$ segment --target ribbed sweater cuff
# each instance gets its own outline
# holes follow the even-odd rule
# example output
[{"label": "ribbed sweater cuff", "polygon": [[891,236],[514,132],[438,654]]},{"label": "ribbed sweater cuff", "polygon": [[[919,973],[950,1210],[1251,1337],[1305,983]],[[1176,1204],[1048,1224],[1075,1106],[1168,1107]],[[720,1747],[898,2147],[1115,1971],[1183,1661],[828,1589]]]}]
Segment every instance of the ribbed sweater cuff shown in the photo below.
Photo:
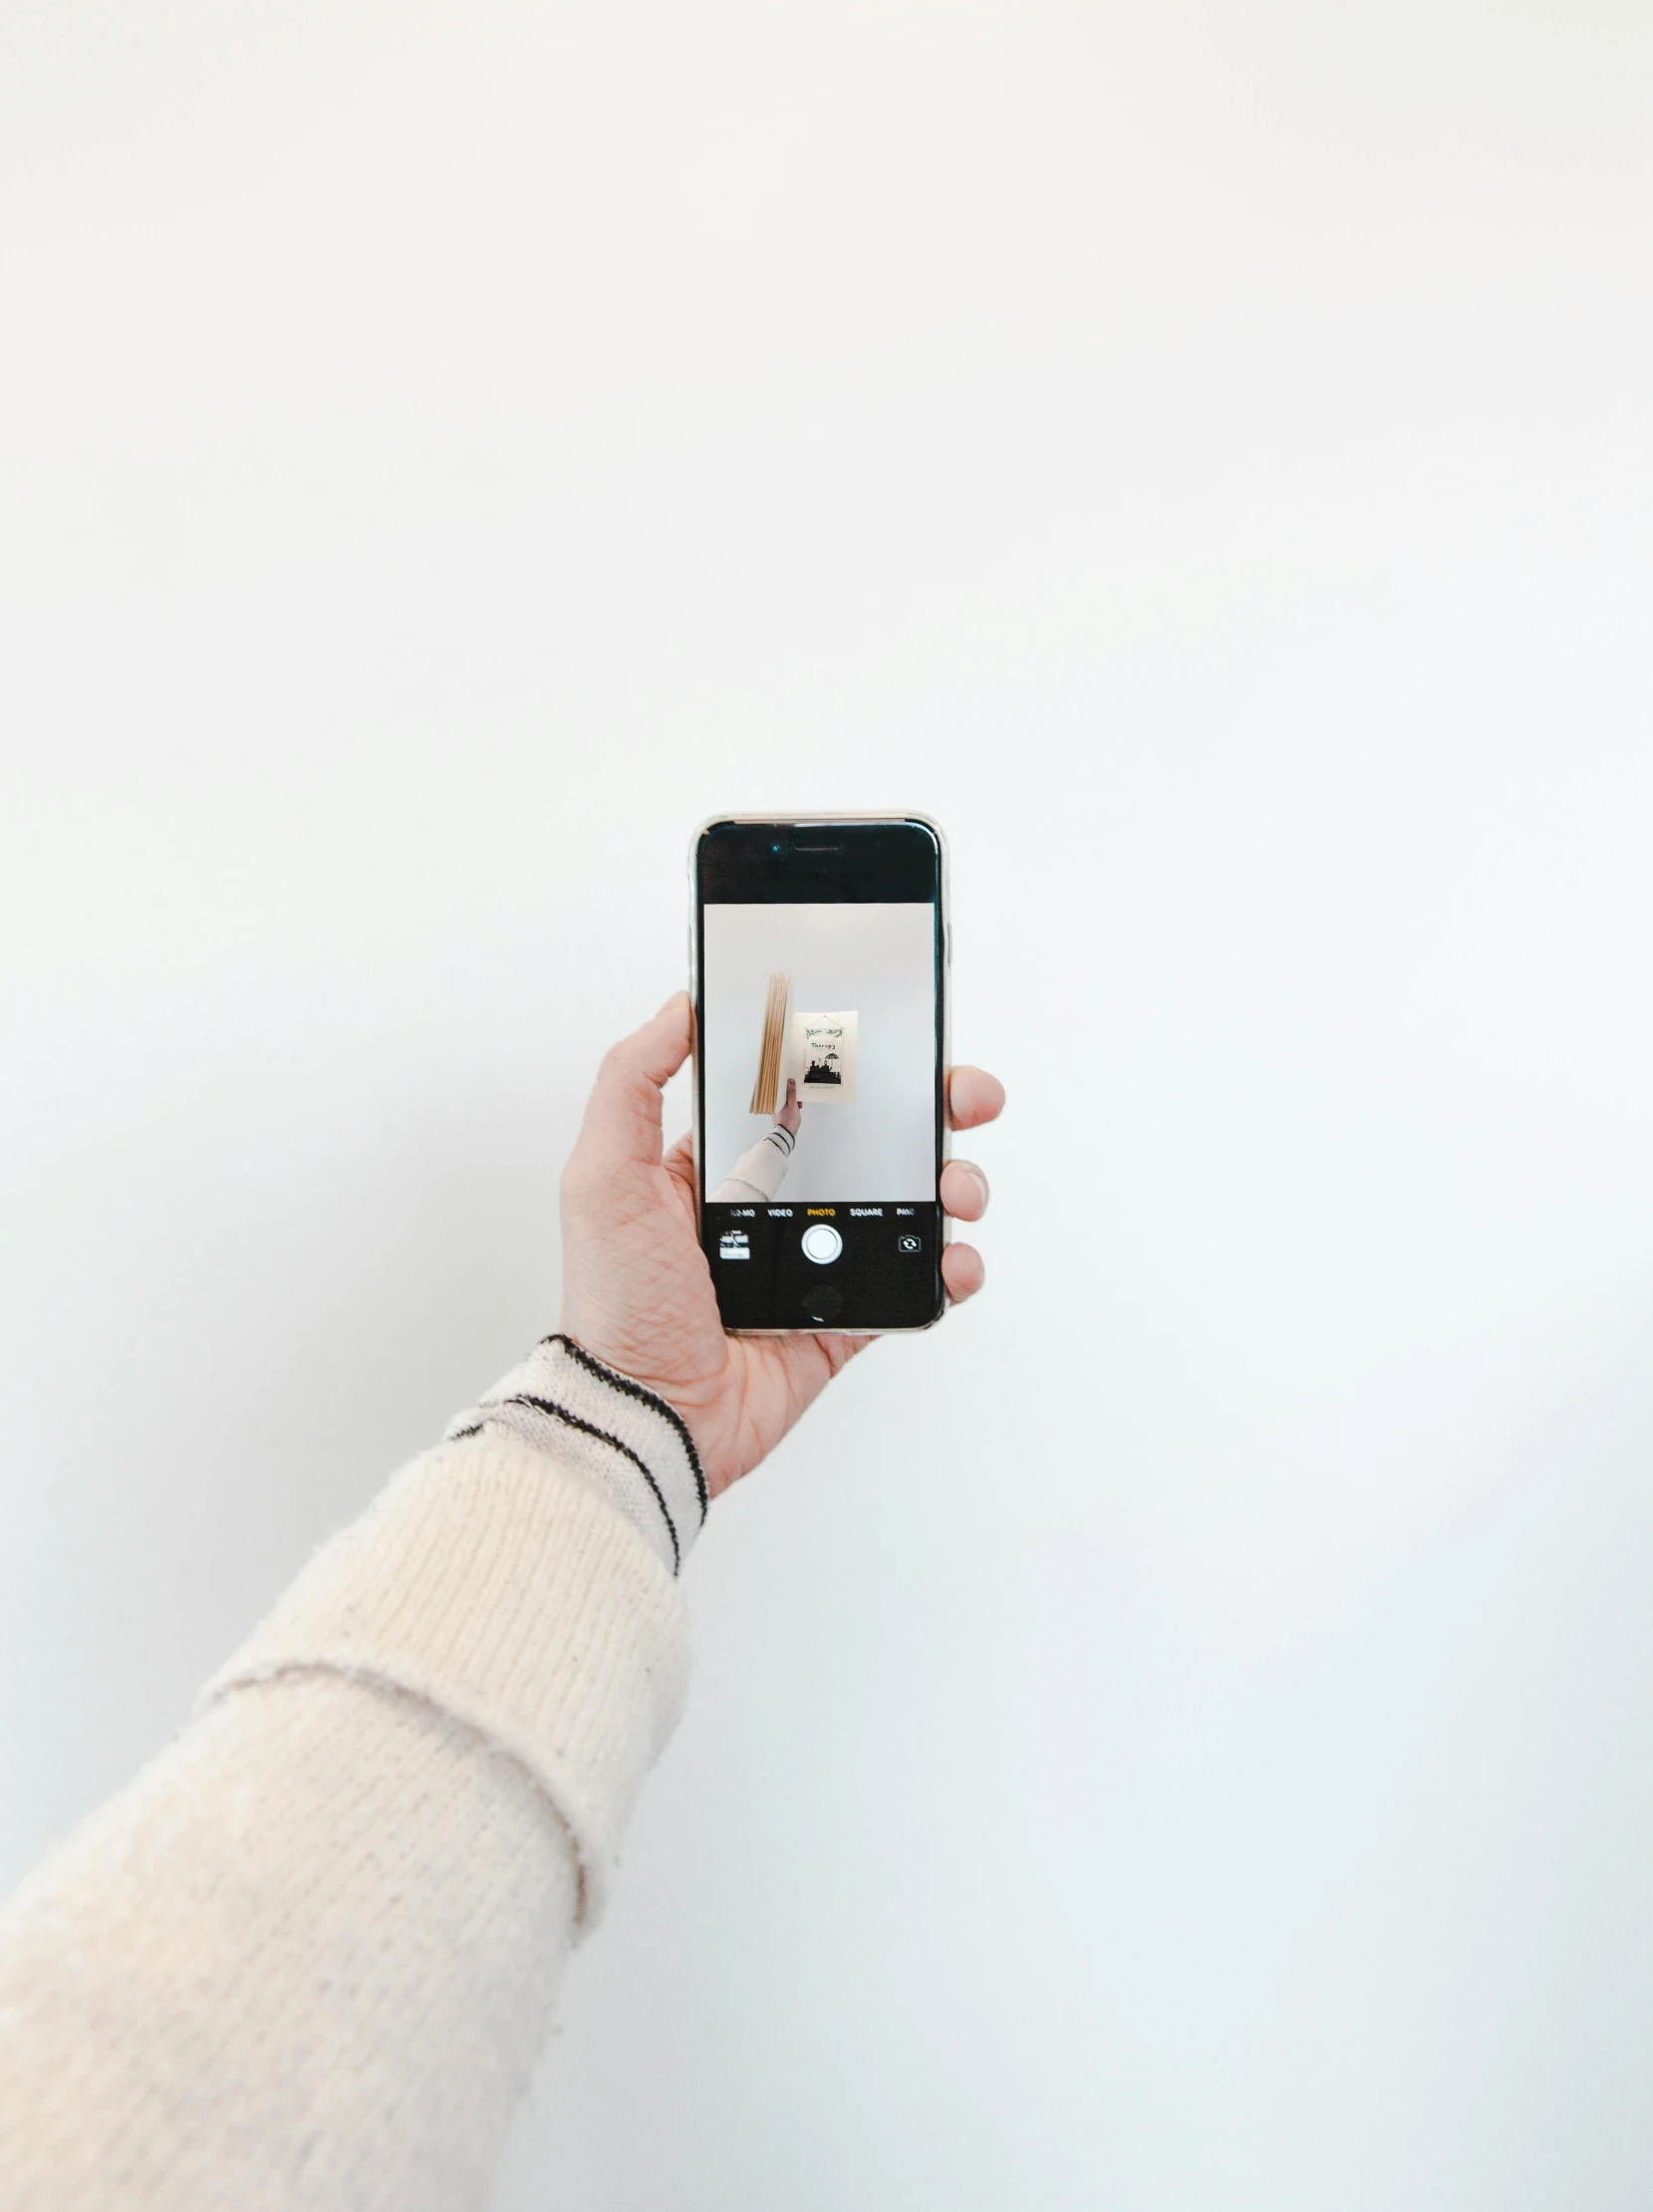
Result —
[{"label": "ribbed sweater cuff", "polygon": [[375,1682],[421,1698],[520,1763],[547,1795],[573,1836],[581,1873],[580,1925],[593,1925],[605,1904],[620,1841],[641,1784],[681,1714],[687,1681],[687,1644],[680,1594],[657,1553],[566,1457],[590,1440],[556,1431],[542,1448],[489,1428],[425,1455],[405,1468],[361,1519],[321,1548],[258,1631],[202,1693],[202,1706],[251,1685],[321,1669]]},{"label": "ribbed sweater cuff", "polygon": [[512,1434],[555,1457],[628,1518],[670,1570],[678,1572],[705,1519],[707,1494],[697,1454],[685,1423],[663,1399],[598,1360],[567,1335],[549,1335],[471,1409],[448,1425],[449,1442],[476,1434]]}]

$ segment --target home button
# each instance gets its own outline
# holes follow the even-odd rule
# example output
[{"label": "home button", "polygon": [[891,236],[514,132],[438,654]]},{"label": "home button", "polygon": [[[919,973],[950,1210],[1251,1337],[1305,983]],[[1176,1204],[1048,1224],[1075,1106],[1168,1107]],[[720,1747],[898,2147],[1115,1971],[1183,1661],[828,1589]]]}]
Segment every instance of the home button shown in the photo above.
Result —
[{"label": "home button", "polygon": [[824,1283],[802,1300],[804,1311],[808,1319],[825,1324],[833,1322],[842,1310],[843,1292],[834,1284]]}]

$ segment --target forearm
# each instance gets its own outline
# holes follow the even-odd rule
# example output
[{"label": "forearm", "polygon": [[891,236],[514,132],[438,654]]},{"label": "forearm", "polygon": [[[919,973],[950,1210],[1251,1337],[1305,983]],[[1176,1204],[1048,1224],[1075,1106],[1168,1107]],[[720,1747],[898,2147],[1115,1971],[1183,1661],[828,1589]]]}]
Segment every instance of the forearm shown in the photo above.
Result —
[{"label": "forearm", "polygon": [[54,2207],[414,2207],[474,2202],[492,2171],[508,2114],[533,2061],[568,1947],[601,1908],[634,1793],[678,1715],[686,1667],[681,1607],[670,1569],[699,1525],[698,1474],[667,1416],[552,1344],[459,1427],[470,1431],[407,1469],[360,1521],[324,1549],[208,1693],[198,1721],[38,1872],[0,1917],[0,2201]]},{"label": "forearm", "polygon": [[742,1203],[767,1201],[775,1196],[786,1173],[796,1142],[794,1135],[778,1120],[772,1129],[736,1161],[728,1176],[709,1196],[714,1203]]},{"label": "forearm", "polygon": [[481,2201],[566,1960],[578,1904],[579,1870],[571,1836],[526,1771],[423,1700],[328,1672],[298,1674],[224,1699],[86,1825],[9,1906],[1,1933],[0,2203],[32,2212],[171,2212],[449,2208]]}]

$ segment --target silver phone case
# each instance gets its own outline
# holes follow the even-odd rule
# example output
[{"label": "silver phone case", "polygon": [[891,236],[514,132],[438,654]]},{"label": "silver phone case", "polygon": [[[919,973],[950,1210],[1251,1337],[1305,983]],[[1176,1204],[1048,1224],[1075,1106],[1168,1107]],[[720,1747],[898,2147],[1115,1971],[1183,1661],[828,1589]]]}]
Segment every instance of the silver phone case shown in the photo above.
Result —
[{"label": "silver phone case", "polygon": [[[941,1071],[943,1108],[937,1176],[942,1249],[952,1241],[952,1224],[940,1202],[940,1176],[951,1154],[951,1127],[947,1107],[947,1088],[951,1073],[951,979],[952,940],[949,895],[950,854],[945,833],[933,817],[915,810],[856,813],[804,812],[715,813],[701,819],[691,835],[688,858],[689,906],[689,945],[692,1018],[691,1119],[697,1225],[703,1172],[700,1108],[699,968],[695,854],[705,830],[722,821],[748,825],[779,823],[790,829],[852,824],[921,823],[935,835],[940,856],[939,919],[942,934],[941,994]],[[943,1308],[930,1322],[873,1331],[809,1324],[795,1328],[729,1329],[725,1333],[741,1336],[910,1334],[923,1333],[944,1319],[948,1304],[944,1287]]]}]

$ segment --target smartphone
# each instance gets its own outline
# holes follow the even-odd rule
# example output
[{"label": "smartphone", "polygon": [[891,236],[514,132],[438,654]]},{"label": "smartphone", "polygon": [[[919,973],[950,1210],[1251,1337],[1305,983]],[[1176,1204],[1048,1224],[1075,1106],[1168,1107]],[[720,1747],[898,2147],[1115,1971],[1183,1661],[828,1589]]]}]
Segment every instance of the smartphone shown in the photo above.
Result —
[{"label": "smartphone", "polygon": [[941,1173],[947,1142],[944,1089],[948,1019],[946,846],[938,825],[922,816],[711,819],[698,829],[691,849],[695,1133],[701,1237],[725,1328],[738,1332],[881,1332],[927,1328],[943,1314]]}]

